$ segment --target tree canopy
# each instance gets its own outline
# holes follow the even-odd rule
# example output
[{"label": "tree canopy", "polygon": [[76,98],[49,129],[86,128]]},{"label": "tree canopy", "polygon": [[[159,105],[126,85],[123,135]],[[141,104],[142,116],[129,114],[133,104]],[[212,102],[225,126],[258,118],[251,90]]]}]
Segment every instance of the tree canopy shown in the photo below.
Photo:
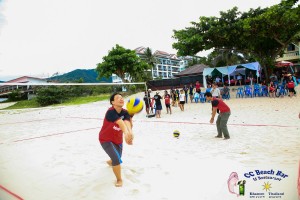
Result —
[{"label": "tree canopy", "polygon": [[177,49],[179,55],[195,55],[199,52],[206,50],[217,49],[230,50],[244,54],[249,54],[257,60],[264,69],[265,73],[267,73],[267,66],[273,65],[277,56],[283,53],[284,48],[299,36],[300,28],[300,5],[297,5],[298,0],[282,0],[279,4],[266,8],[261,8],[251,9],[247,12],[239,12],[237,6],[227,11],[220,12],[220,17],[200,17],[198,22],[191,22],[192,26],[181,30],[174,30],[173,38],[174,38],[178,41],[173,44],[173,48]]},{"label": "tree canopy", "polygon": [[98,78],[104,77],[108,78],[113,74],[115,74],[121,78],[123,82],[127,82],[125,80],[125,75],[126,73],[134,80],[140,79],[141,75],[145,73],[145,70],[149,69],[150,67],[147,63],[141,60],[136,54],[134,50],[126,49],[123,47],[117,44],[116,46],[112,48],[113,49],[108,52],[108,55],[103,57],[103,62],[98,64],[97,65],[96,70],[98,73]]}]

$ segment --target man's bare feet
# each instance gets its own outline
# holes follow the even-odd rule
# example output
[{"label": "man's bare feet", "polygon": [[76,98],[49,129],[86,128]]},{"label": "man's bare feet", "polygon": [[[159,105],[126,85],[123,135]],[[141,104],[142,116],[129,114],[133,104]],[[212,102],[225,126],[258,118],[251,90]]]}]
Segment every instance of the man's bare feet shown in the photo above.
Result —
[{"label": "man's bare feet", "polygon": [[108,160],[108,161],[105,162],[110,166],[112,166],[112,160]]},{"label": "man's bare feet", "polygon": [[122,187],[123,183],[122,180],[117,180],[115,184],[116,187]]}]

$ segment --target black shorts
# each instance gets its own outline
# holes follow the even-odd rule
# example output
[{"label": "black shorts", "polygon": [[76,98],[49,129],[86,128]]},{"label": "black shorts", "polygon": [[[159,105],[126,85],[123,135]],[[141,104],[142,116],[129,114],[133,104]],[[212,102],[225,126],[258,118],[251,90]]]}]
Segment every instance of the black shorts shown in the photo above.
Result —
[{"label": "black shorts", "polygon": [[185,101],[180,101],[180,104],[183,104],[181,105],[185,104]]},{"label": "black shorts", "polygon": [[289,92],[291,92],[295,93],[295,92],[294,88],[288,88]]},{"label": "black shorts", "polygon": [[170,104],[165,104],[166,108],[170,108]]},{"label": "black shorts", "polygon": [[108,155],[112,161],[112,166],[114,166],[118,165],[122,163],[121,157],[122,155],[122,151],[123,147],[122,144],[115,144],[112,142],[103,142],[105,143],[101,143],[101,145],[104,150]]}]

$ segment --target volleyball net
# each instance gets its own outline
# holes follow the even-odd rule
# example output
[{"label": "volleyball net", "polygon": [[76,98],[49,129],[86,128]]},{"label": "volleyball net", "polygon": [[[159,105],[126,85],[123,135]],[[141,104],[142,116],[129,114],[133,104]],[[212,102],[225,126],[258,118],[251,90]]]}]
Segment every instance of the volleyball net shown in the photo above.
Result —
[{"label": "volleyball net", "polygon": [[4,82],[5,83],[0,83],[0,100],[5,101],[9,101],[30,100],[36,98],[39,104],[43,106],[62,103],[67,100],[77,97],[98,96],[106,96],[106,97],[115,92],[121,92],[124,96],[128,96],[132,94],[144,91],[147,91],[147,86],[146,82],[120,83],[55,83],[51,82],[45,83],[36,83],[32,82],[24,83],[20,83],[12,82],[8,83]]}]

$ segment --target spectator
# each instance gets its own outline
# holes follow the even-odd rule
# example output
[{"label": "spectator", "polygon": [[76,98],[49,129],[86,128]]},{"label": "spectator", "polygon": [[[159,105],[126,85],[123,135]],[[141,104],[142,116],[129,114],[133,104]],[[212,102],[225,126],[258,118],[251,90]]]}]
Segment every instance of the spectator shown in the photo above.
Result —
[{"label": "spectator", "polygon": [[190,83],[189,89],[189,93],[191,104],[194,97],[192,96],[194,96],[193,91],[194,93],[194,87],[192,83]]},{"label": "spectator", "polygon": [[185,94],[185,103],[188,103],[188,94],[189,88],[186,86],[188,85],[184,85],[183,89]]},{"label": "spectator", "polygon": [[165,104],[167,112],[168,115],[170,111],[170,114],[172,114],[170,103],[171,95],[170,97],[170,93],[169,95],[166,89],[165,92],[164,96],[165,102]]},{"label": "spectator", "polygon": [[200,94],[201,92],[200,84],[199,81],[196,81],[195,85],[196,91],[196,92]]},{"label": "spectator", "polygon": [[289,79],[287,83],[287,86],[289,91],[289,95],[290,97],[294,96],[295,92],[295,88],[294,90],[295,85],[294,81],[291,75],[290,74]]},{"label": "spectator", "polygon": [[216,83],[213,83],[212,86],[212,90],[211,91],[212,97],[216,98],[220,98],[221,100],[221,93]]},{"label": "spectator", "polygon": [[275,98],[276,87],[275,86],[273,82],[271,80],[269,87],[269,94],[272,99],[272,97]]},{"label": "spectator", "polygon": [[162,107],[161,100],[162,98],[159,94],[159,92],[156,92],[156,96],[155,94],[154,97],[153,97],[155,101],[155,104],[156,108],[155,106],[156,112],[156,118],[161,118],[161,113]]},{"label": "spectator", "polygon": [[222,98],[225,99],[229,99],[230,95],[230,89],[225,85],[224,84],[223,90],[221,92]]}]

